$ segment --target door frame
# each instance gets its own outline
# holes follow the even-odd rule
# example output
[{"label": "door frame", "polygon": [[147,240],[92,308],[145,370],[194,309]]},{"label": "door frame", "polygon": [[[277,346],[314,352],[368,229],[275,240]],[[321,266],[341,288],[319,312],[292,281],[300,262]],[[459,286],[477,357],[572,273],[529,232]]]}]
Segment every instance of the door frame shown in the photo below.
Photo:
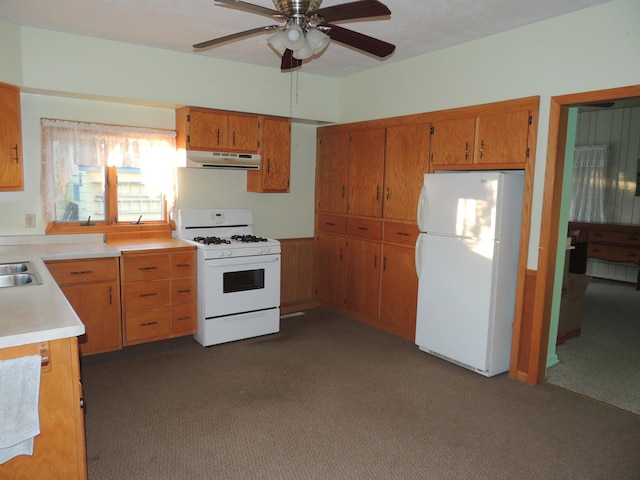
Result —
[{"label": "door frame", "polygon": [[556,265],[560,214],[567,133],[567,123],[569,108],[581,104],[640,97],[640,85],[630,86],[551,97],[551,102],[545,174],[537,274],[536,275],[531,324],[530,349],[526,382],[530,384],[538,384],[545,380],[548,342]]}]

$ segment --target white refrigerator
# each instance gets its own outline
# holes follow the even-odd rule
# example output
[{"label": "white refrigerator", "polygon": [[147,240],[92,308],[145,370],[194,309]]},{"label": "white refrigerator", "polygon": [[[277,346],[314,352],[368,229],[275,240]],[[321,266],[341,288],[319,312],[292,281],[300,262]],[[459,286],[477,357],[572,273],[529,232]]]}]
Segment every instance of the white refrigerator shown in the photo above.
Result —
[{"label": "white refrigerator", "polygon": [[523,172],[474,171],[426,174],[417,210],[420,233],[416,246],[416,267],[419,280],[415,342],[422,351],[432,354],[489,377],[509,370],[517,275],[524,178]]}]

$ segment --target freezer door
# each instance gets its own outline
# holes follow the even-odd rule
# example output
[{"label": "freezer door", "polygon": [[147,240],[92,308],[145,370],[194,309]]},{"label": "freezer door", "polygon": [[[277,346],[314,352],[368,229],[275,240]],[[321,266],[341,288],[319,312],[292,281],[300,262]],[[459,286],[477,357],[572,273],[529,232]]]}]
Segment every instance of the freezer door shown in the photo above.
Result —
[{"label": "freezer door", "polygon": [[484,239],[495,239],[496,202],[498,191],[498,180],[500,173],[493,171],[480,171],[478,172],[445,172],[425,175],[424,188],[418,213],[423,217],[419,223],[424,232]]},{"label": "freezer door", "polygon": [[421,262],[418,297],[416,331],[416,344],[423,350],[445,358],[482,373],[488,369],[489,357],[491,321],[493,316],[492,308],[493,272],[494,264],[492,260],[497,246],[494,242],[426,234],[422,239],[422,245],[420,257]]}]

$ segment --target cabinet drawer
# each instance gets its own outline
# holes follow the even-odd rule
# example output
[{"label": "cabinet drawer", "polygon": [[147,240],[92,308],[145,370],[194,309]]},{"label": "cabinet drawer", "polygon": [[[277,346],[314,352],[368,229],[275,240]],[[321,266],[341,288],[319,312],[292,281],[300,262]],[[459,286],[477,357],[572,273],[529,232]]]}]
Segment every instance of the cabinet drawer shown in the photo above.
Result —
[{"label": "cabinet drawer", "polygon": [[185,303],[172,306],[172,333],[194,333],[196,324],[196,307],[195,303]]},{"label": "cabinet drawer", "polygon": [[170,281],[167,279],[147,282],[143,282],[129,283],[124,285],[124,304],[126,310],[142,308],[152,306],[170,304]]},{"label": "cabinet drawer", "polygon": [[169,335],[171,332],[171,311],[169,306],[162,306],[150,308],[130,311],[125,313],[125,324],[126,342],[132,342],[144,339]]},{"label": "cabinet drawer", "polygon": [[640,247],[640,233],[622,232],[618,232],[600,231],[596,230],[594,231],[590,231],[589,236],[589,242],[600,243],[612,243],[630,246],[636,246]]},{"label": "cabinet drawer", "polygon": [[151,280],[163,278],[168,278],[170,269],[169,264],[169,255],[165,254],[155,254],[151,255],[141,255],[127,256],[123,257],[122,281],[126,282],[130,282]]},{"label": "cabinet drawer", "polygon": [[608,245],[589,243],[588,246],[588,252],[587,257],[596,258],[607,261],[614,262],[628,262],[640,264],[640,248],[629,247],[613,245]]},{"label": "cabinet drawer", "polygon": [[195,250],[191,249],[189,252],[172,253],[170,259],[170,271],[172,277],[191,277],[196,275],[196,259]]},{"label": "cabinet drawer", "polygon": [[104,258],[100,259],[93,259],[66,261],[56,261],[46,262],[47,267],[56,281],[60,285],[65,285],[81,283],[112,281],[117,279],[117,264],[115,258]]},{"label": "cabinet drawer", "polygon": [[333,215],[328,215],[324,214],[318,216],[318,227],[320,231],[330,232],[331,233],[342,234],[346,233],[347,229],[347,221],[346,217],[344,217]]},{"label": "cabinet drawer", "polygon": [[196,298],[196,281],[195,277],[190,277],[188,278],[184,278],[172,279],[171,284],[171,304],[195,302]]},{"label": "cabinet drawer", "polygon": [[385,222],[383,240],[390,243],[398,243],[406,245],[415,246],[419,232],[417,225],[411,224],[404,224],[392,222]]},{"label": "cabinet drawer", "polygon": [[347,231],[348,235],[377,240],[382,239],[382,223],[379,221],[355,218],[349,218],[347,224]]}]

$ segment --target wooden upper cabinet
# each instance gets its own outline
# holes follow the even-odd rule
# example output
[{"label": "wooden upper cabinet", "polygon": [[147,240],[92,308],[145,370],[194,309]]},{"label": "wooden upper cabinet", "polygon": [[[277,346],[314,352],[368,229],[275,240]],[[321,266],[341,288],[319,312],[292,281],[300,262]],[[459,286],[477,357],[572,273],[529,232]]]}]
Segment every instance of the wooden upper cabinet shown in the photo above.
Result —
[{"label": "wooden upper cabinet", "polygon": [[176,128],[178,135],[177,142],[179,147],[195,150],[214,150],[248,152],[258,152],[260,133],[260,117],[256,115],[236,113],[191,107],[184,107],[176,111]]},{"label": "wooden upper cabinet", "polygon": [[483,115],[478,118],[478,125],[476,133],[476,164],[485,164],[526,163],[528,156],[528,150],[529,128],[532,114],[528,111],[510,112]]},{"label": "wooden upper cabinet", "polygon": [[385,128],[380,128],[356,131],[350,133],[349,174],[348,214],[378,217],[382,217],[382,194],[384,175],[385,149]]},{"label": "wooden upper cabinet", "polygon": [[410,125],[388,127],[386,139],[386,157],[384,175],[384,198],[383,217],[389,219],[415,221],[419,194],[423,184],[424,175],[428,170],[428,160],[430,141],[430,124],[414,124]]},{"label": "wooden upper cabinet", "polygon": [[431,128],[431,163],[433,167],[449,165],[469,165],[473,164],[474,158],[474,143],[476,119],[475,117],[441,121],[434,123]]},{"label": "wooden upper cabinet", "polygon": [[18,88],[11,85],[0,83],[0,116],[2,119],[0,122],[0,191],[16,191],[23,190],[23,162],[21,130],[20,94]]},{"label": "wooden upper cabinet", "polygon": [[325,134],[318,137],[316,169],[316,209],[321,212],[334,213],[347,213],[348,164],[349,154],[349,132],[340,132],[342,133]]},{"label": "wooden upper cabinet", "polygon": [[235,150],[243,152],[257,152],[259,149],[260,122],[259,116],[253,115],[234,114],[230,113],[228,116],[228,131],[227,146],[229,150]]},{"label": "wooden upper cabinet", "polygon": [[247,171],[247,190],[253,192],[273,192],[286,193],[290,191],[291,136],[291,118],[265,117],[262,122],[261,161],[261,170]]}]

